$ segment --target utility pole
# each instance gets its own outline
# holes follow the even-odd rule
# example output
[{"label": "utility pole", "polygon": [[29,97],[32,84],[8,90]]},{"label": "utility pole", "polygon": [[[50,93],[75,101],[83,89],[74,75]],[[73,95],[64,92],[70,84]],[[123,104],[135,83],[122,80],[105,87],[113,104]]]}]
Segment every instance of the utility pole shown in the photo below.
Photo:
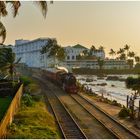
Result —
[{"label": "utility pole", "polygon": [[126,108],[127,107],[128,109],[129,98],[128,94],[127,96]]}]

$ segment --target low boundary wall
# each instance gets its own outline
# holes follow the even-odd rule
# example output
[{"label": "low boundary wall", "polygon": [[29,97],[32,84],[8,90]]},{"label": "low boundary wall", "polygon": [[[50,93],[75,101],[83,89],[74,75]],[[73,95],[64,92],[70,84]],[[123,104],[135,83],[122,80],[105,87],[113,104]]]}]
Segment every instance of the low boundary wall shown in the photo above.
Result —
[{"label": "low boundary wall", "polygon": [[16,113],[18,109],[20,104],[20,100],[23,92],[23,83],[19,88],[14,97],[11,103],[10,104],[10,105],[6,113],[5,114],[5,115],[1,121],[0,124],[0,138],[6,138],[7,128],[12,122],[13,119],[15,114]]}]

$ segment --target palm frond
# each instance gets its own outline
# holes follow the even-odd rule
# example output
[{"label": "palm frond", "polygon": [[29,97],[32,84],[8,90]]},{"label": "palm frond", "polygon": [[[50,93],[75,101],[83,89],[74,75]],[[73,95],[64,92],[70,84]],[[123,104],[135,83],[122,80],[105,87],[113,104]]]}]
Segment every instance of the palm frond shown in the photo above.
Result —
[{"label": "palm frond", "polygon": [[44,17],[46,17],[47,11],[48,10],[47,3],[46,1],[35,1],[35,3],[39,6]]},{"label": "palm frond", "polygon": [[13,17],[17,17],[16,16],[18,12],[18,10],[21,5],[20,1],[6,1],[12,4],[13,16]]},{"label": "palm frond", "polygon": [[4,16],[3,17],[7,15],[8,13],[6,9],[6,5],[4,1],[0,1],[0,16]]},{"label": "palm frond", "polygon": [[2,44],[3,44],[6,38],[6,29],[2,22],[0,20],[0,37],[2,37],[1,45]]}]

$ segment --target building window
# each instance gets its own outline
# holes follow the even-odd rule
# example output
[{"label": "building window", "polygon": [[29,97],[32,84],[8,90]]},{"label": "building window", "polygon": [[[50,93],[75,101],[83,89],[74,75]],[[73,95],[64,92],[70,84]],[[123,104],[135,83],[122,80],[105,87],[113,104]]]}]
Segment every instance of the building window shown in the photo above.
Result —
[{"label": "building window", "polygon": [[73,61],[75,58],[73,55],[72,57]]},{"label": "building window", "polygon": [[67,56],[67,60],[71,59],[69,58],[71,57]]}]

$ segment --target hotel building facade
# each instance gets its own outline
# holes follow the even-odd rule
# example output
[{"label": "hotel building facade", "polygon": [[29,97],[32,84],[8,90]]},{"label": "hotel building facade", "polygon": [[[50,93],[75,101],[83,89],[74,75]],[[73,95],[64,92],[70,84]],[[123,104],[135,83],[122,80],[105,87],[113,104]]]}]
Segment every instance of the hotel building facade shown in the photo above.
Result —
[{"label": "hotel building facade", "polygon": [[[55,59],[52,57],[50,58],[49,59],[47,54],[41,54],[42,47],[48,44],[48,38],[39,38],[31,41],[27,40],[21,40],[23,39],[17,40],[15,42],[15,46],[12,47],[16,55],[16,59],[21,58],[20,64],[21,63],[23,63],[27,65],[28,67],[45,68],[53,67],[54,66],[54,62],[56,63],[59,61]],[[99,69],[99,67],[97,59],[95,60],[81,60],[77,59],[77,56],[82,54],[84,50],[90,51],[89,50],[89,49],[79,44],[78,44],[74,46],[63,47],[66,53],[66,57],[64,61],[63,62],[59,62],[59,65],[64,66],[69,69],[76,68],[86,68]],[[104,63],[103,68],[106,69],[128,69],[129,67],[129,66],[125,60],[123,60],[105,59],[105,54],[104,50],[97,50],[91,54],[99,59],[99,57],[104,60]]]}]

